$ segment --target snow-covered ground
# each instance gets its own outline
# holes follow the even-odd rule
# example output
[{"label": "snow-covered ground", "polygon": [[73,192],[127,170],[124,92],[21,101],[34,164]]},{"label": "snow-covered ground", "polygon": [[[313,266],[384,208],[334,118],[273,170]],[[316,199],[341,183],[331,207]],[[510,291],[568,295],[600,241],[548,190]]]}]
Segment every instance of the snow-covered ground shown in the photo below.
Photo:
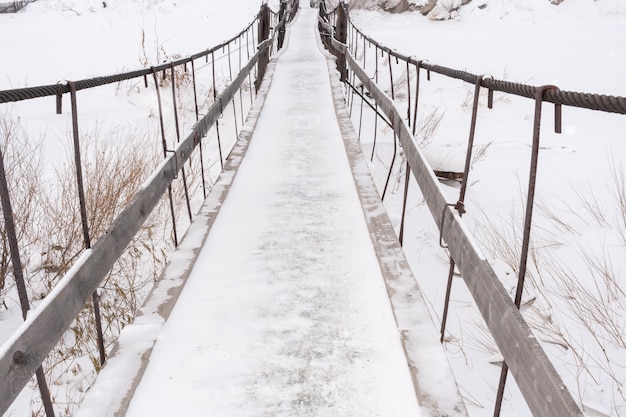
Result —
[{"label": "snow-covered ground", "polygon": [[[529,319],[543,329],[547,349],[574,395],[585,404],[589,415],[626,415],[623,386],[626,381],[624,351],[626,264],[623,196],[626,153],[626,117],[566,108],[563,114],[564,134],[555,136],[550,130],[551,106],[545,106],[539,176],[535,240],[533,279],[524,300]],[[621,0],[567,0],[557,7],[544,0],[475,0],[447,22],[433,22],[417,13],[394,15],[373,11],[351,11],[357,24],[377,40],[408,55],[442,65],[534,85],[557,84],[561,89],[626,96],[623,70],[626,66],[626,4]],[[189,0],[123,0],[95,1],[38,0],[18,14],[0,15],[0,90],[48,84],[135,69],[206,49],[239,31],[259,10],[258,0],[235,0],[228,2]],[[493,111],[480,106],[476,142],[486,155],[473,164],[467,202],[467,219],[509,288],[513,289],[516,257],[508,252],[519,240],[531,136],[533,102],[497,94]],[[489,416],[500,369],[488,362],[499,359],[458,279],[454,289],[448,348],[472,416]],[[462,160],[468,134],[472,87],[434,75],[430,84],[424,80],[419,105],[425,114],[442,114],[441,124],[425,149],[434,165],[446,168]],[[418,197],[412,197],[405,249],[420,283],[433,306],[433,315],[440,316],[447,269],[445,253],[438,249],[438,235]],[[99,104],[82,116],[81,123],[88,130],[114,119],[121,125],[141,129],[155,107],[131,88],[122,90],[99,88],[93,100]],[[68,136],[68,122],[54,116],[54,99],[44,99],[31,106],[3,104],[0,114],[19,118],[26,132],[43,143],[48,157],[62,153]],[[12,297],[0,309],[0,340],[4,340],[22,319]],[[505,415],[527,416],[518,395],[508,389]],[[27,415],[29,405],[27,400],[13,415]],[[376,173],[388,160],[382,150],[381,161],[373,168]],[[391,198],[390,215],[400,216]],[[578,331],[586,326],[596,333]],[[449,190],[453,202],[456,190]]]}]

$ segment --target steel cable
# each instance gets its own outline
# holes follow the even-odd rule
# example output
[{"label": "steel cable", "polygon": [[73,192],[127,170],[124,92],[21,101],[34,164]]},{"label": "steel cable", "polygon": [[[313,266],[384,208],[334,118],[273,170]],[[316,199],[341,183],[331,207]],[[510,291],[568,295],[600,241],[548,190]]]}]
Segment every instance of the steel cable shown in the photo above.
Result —
[{"label": "steel cable", "polygon": [[[544,101],[568,106],[613,113],[626,114],[626,97],[578,92],[556,90],[545,91]],[[489,78],[484,78],[480,86],[493,90],[528,98],[534,98],[536,90],[542,87]],[[433,64],[429,64],[422,61],[421,67],[429,71],[460,80],[474,85],[479,76],[469,72]],[[349,22],[361,36],[375,46],[397,58],[409,63],[418,64],[420,61],[412,57],[406,56],[383,45],[366,34],[354,24],[350,17]]]},{"label": "steel cable", "polygon": [[[196,59],[207,56],[237,40],[241,36],[247,32],[257,22],[258,16],[246,26],[246,27],[233,37],[211,48],[183,58],[153,67],[129,72],[115,74],[74,81],[76,91],[87,89],[150,75],[153,71],[162,71],[174,66],[184,65]],[[16,102],[21,101],[49,96],[58,96],[69,93],[70,89],[67,83],[59,83],[57,84],[47,85],[0,91],[0,103]]]}]

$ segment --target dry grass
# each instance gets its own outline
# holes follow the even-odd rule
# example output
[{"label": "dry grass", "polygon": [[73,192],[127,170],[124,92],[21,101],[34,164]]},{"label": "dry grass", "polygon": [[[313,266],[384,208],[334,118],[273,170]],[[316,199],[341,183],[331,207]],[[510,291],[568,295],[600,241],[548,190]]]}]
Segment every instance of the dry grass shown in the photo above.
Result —
[{"label": "dry grass", "polygon": [[[18,119],[4,113],[0,118],[0,149],[3,155],[6,174],[14,213],[18,213],[14,217],[18,242],[23,254],[22,262],[28,265],[29,259],[28,254],[32,252],[32,248],[36,241],[33,224],[39,213],[38,205],[40,196],[41,152],[41,143],[28,141]],[[0,304],[7,308],[4,298],[13,284],[12,280],[7,280],[8,276],[12,274],[12,269],[4,220],[0,225]]]},{"label": "dry grass", "polygon": [[[19,139],[19,146],[4,142],[3,150],[8,151],[16,222],[20,225],[20,247],[26,268],[30,271],[27,277],[31,300],[41,299],[47,295],[84,250],[73,158],[68,149],[67,162],[55,171],[56,178],[46,183],[46,190],[37,188],[41,181],[37,170],[41,156],[41,149],[32,149],[27,146],[28,141]],[[130,201],[159,161],[158,152],[150,152],[158,146],[148,146],[134,133],[94,131],[81,138],[89,226],[92,243],[104,234],[115,218]],[[169,243],[167,210],[160,206],[145,223],[141,231],[132,241],[98,290],[106,346],[112,344],[124,326],[133,320],[145,296],[165,264]],[[44,363],[51,390],[61,415],[71,415],[84,390],[88,389],[100,367],[94,318],[92,305],[86,305]],[[44,415],[36,396],[32,401],[33,415]],[[5,118],[0,124],[6,133],[6,126],[17,127]],[[12,272],[5,260],[4,268],[5,278]],[[12,134],[11,140],[20,137]]]},{"label": "dry grass", "polygon": [[445,110],[441,111],[438,107],[431,111],[431,112],[421,116],[418,121],[415,137],[417,144],[422,147],[428,145],[436,135],[438,131],[445,114]]},{"label": "dry grass", "polygon": [[[610,168],[612,178],[609,188],[613,203],[599,194],[601,190],[582,191],[580,185],[571,187],[575,203],[561,200],[537,202],[528,271],[525,301],[533,300],[522,312],[542,343],[558,348],[560,353],[551,359],[561,364],[565,379],[574,385],[580,402],[594,395],[595,390],[612,385],[613,391],[605,395],[617,416],[626,403],[623,384],[625,362],[623,356],[626,346],[624,331],[626,327],[626,277],[623,272],[622,260],[626,258],[626,190],[623,167],[612,161]],[[494,258],[502,261],[516,274],[518,266],[521,219],[512,214],[510,222],[504,220],[499,224],[485,216],[479,221],[478,234],[484,245]],[[481,334],[481,328],[475,326],[476,331]],[[482,348],[489,352],[489,345]]]}]

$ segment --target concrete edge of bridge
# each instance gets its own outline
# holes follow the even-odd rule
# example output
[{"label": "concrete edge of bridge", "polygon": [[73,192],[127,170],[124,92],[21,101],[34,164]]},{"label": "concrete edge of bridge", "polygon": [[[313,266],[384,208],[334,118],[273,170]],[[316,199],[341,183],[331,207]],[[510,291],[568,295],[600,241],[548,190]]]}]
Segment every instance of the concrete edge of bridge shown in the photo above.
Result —
[{"label": "concrete edge of bridge", "polygon": [[318,46],[327,60],[335,110],[357,190],[373,245],[379,262],[407,361],[419,405],[425,416],[467,417],[467,411],[445,352],[439,341],[439,335],[426,303],[394,230],[375,185],[348,112],[336,65],[336,58],[325,50],[316,29]]},{"label": "concrete edge of bridge", "polygon": [[[133,396],[147,367],[152,350],[163,326],[171,314],[223,204],[229,192],[248,147],[271,85],[277,60],[282,52],[277,52],[269,63],[255,100],[247,116],[236,143],[228,156],[224,167],[199,211],[194,217],[189,227],[145,301],[133,323],[126,326],[115,343],[105,365],[98,375],[95,382],[83,400],[75,417],[121,417],[125,416]],[[287,46],[289,37],[287,33],[283,49]]]}]

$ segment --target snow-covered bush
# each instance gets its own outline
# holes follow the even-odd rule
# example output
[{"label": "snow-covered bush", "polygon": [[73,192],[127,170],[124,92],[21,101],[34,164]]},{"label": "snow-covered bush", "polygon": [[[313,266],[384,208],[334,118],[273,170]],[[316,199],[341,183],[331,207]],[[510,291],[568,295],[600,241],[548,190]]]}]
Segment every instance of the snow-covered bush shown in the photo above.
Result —
[{"label": "snow-covered bush", "polygon": [[[0,145],[4,158],[27,289],[30,302],[35,305],[48,294],[78,258],[84,248],[76,191],[76,183],[72,151],[68,149],[65,163],[46,174],[42,173],[43,148],[27,137],[17,118],[7,114],[0,116]],[[96,130],[86,134],[80,139],[85,162],[83,167],[88,218],[92,243],[102,236],[119,212],[129,203],[160,159],[155,146],[146,146],[146,134],[115,129],[105,134]],[[99,300],[106,347],[110,346],[116,339],[122,328],[133,320],[147,293],[163,267],[170,239],[166,210],[160,207],[145,223],[138,235],[132,240],[99,289]],[[44,362],[48,382],[60,415],[71,415],[83,392],[88,389],[100,368],[93,306],[88,304],[74,321],[66,333]],[[0,225],[0,308],[8,310],[16,307],[15,282],[3,220]],[[31,401],[32,416],[44,415],[39,399],[36,395]]]},{"label": "snow-covered bush", "polygon": [[[34,223],[39,215],[38,200],[40,196],[41,151],[39,143],[28,140],[18,119],[9,114],[1,114],[0,119],[0,151],[2,152],[12,205],[14,213],[18,213],[14,218],[17,236],[22,253],[22,262],[28,262],[34,244],[37,240],[34,235]],[[14,285],[8,242],[4,220],[0,224],[0,307],[8,308],[4,298]]]}]

